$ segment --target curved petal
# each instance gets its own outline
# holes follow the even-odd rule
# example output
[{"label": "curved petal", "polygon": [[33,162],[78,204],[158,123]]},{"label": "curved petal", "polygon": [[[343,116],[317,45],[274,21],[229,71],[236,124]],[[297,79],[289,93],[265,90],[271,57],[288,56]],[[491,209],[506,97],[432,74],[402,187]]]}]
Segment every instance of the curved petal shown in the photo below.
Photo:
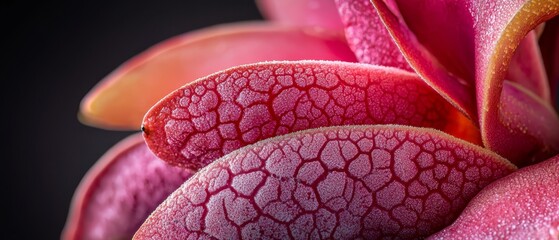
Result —
[{"label": "curved petal", "polygon": [[548,103],[551,103],[551,96],[549,83],[538,43],[538,38],[534,30],[528,33],[525,38],[521,41],[512,58],[508,69],[506,79],[513,82],[517,83],[543,100]]},{"label": "curved petal", "polygon": [[149,108],[168,93],[181,86],[200,77],[237,65],[272,60],[296,60],[307,59],[355,61],[355,57],[348,47],[342,34],[325,30],[319,31],[282,26],[259,22],[220,25],[197,31],[170,39],[158,44],[126,62],[94,87],[83,100],[81,106],[81,120],[87,124],[110,129],[139,129],[142,118]]},{"label": "curved petal", "polygon": [[489,151],[432,129],[385,125],[372,126],[349,126],[313,129],[266,140],[231,153],[205,168],[186,182],[155,210],[134,236],[135,239],[172,238],[182,239],[204,237],[223,239],[376,239],[384,238],[413,239],[425,237],[442,228],[456,217],[471,198],[487,184],[514,171],[515,167],[508,161]]},{"label": "curved petal", "polygon": [[193,171],[173,167],[168,165],[153,155],[146,146],[140,134],[135,134],[121,141],[106,153],[87,174],[76,191],[72,201],[72,206],[63,232],[62,239],[130,239],[151,212],[171,193],[193,174]]},{"label": "curved petal", "polygon": [[[495,135],[515,132],[528,122],[515,126],[503,125],[503,122],[515,121],[499,114],[502,86],[515,51],[526,34],[543,22],[559,13],[559,2],[551,0],[523,0],[515,1],[501,0],[490,3],[473,1],[411,1],[389,0],[387,4],[380,0],[371,0],[380,16],[411,66],[439,92],[470,114],[476,111],[472,107],[474,85],[477,102],[477,111],[484,143],[489,148],[516,162],[529,158],[529,154],[535,151],[534,144],[526,144],[515,151],[516,155],[511,154],[506,144],[494,141]],[[547,144],[554,139],[540,139],[542,135],[538,135],[539,129],[529,129],[522,133],[521,139],[534,139],[547,148],[552,148]],[[522,83],[536,81],[536,90],[542,79],[518,81]],[[526,53],[526,48],[521,47],[522,53],[532,57],[531,50]],[[539,64],[523,64],[523,67],[539,66]],[[541,73],[541,69],[523,72],[528,74],[532,71]],[[512,135],[498,139],[514,139]],[[423,11],[416,11],[421,4]],[[461,79],[465,85],[461,86]]]},{"label": "curved petal", "polygon": [[345,27],[345,33],[350,47],[355,54],[359,62],[385,66],[390,66],[395,67],[413,72],[413,69],[409,65],[392,39],[369,0],[336,0],[337,7]]},{"label": "curved petal", "polygon": [[339,15],[333,0],[257,0],[256,2],[259,9],[265,18],[277,22],[293,26],[314,27],[318,27],[336,30],[342,30],[343,28]]},{"label": "curved petal", "polygon": [[523,168],[518,171],[496,181],[487,186],[476,196],[472,200],[454,223],[440,232],[430,237],[430,239],[559,239],[559,155],[541,163]]},{"label": "curved petal", "polygon": [[436,128],[475,142],[479,136],[475,126],[414,74],[397,69],[362,64],[327,61],[286,62],[272,62],[241,66],[208,76],[181,88],[170,94],[151,109],[145,116],[143,126],[144,135],[148,145],[156,155],[172,164],[195,169],[206,165],[215,159],[236,149],[263,139],[300,130],[325,126],[356,124],[398,124]]},{"label": "curved petal", "polygon": [[[511,82],[505,81],[503,87],[503,93],[501,96],[501,105],[499,109],[499,124],[505,127],[490,130],[492,134],[488,136],[488,141],[493,142],[493,147],[505,151],[501,155],[512,161],[518,165],[525,165],[530,164],[557,154],[559,150],[559,117],[557,113],[550,104],[519,85]],[[519,160],[520,156],[527,156],[526,159]],[[527,148],[531,150],[528,154],[526,152]]]},{"label": "curved petal", "polygon": [[[559,152],[559,131],[541,134],[546,128],[525,128],[538,118],[540,114],[546,116],[552,115],[556,117],[545,121],[557,124],[557,113],[551,109],[552,113],[545,112],[535,112],[535,115],[518,119],[506,119],[510,116],[515,117],[516,115],[502,115],[500,109],[505,103],[500,103],[501,99],[507,98],[505,89],[501,89],[504,85],[503,83],[507,68],[513,55],[514,49],[528,32],[539,24],[559,14],[559,1],[539,1],[533,0],[523,2],[511,8],[510,21],[498,24],[499,28],[495,33],[491,34],[480,31],[478,47],[479,57],[476,61],[478,63],[476,79],[477,87],[478,108],[480,112],[480,126],[484,143],[489,148],[506,157],[513,162],[520,164],[526,164],[525,160],[530,159],[530,155],[542,149],[549,150],[549,154],[555,154]],[[512,133],[506,138],[510,143],[513,137],[520,135],[520,141],[525,141],[525,144],[516,144],[522,148],[515,150],[515,156],[509,152],[510,148],[501,142],[502,138],[494,137],[496,135],[508,132]],[[517,115],[526,116],[530,113],[531,109],[521,109],[525,111]],[[489,24],[496,25],[490,19],[485,19],[485,25]],[[492,14],[502,15],[498,12]],[[515,121],[514,125],[508,124]]]},{"label": "curved petal", "polygon": [[556,109],[559,110],[559,17],[555,17],[549,21],[545,23],[545,27],[539,40],[540,44],[541,53],[546,67],[547,75],[549,80],[549,84],[551,89],[551,98]]},{"label": "curved petal", "polygon": [[[394,1],[390,1],[390,6],[386,4],[383,0],[371,0],[380,18],[387,28],[387,29],[409,64],[415,71],[419,75],[432,87],[462,112],[475,121],[477,121],[477,111],[475,107],[474,83],[472,79],[467,77],[472,73],[455,61],[444,61],[448,58],[451,58],[455,51],[449,46],[449,43],[441,44],[441,48],[438,52],[444,53],[448,56],[439,60],[437,55],[433,54],[428,46],[424,46],[419,40],[424,40],[419,36],[429,36],[430,32],[417,36],[414,33],[406,24]],[[444,8],[434,8],[443,1],[423,1],[419,3],[416,1],[409,1],[409,6],[413,6],[414,11],[421,13],[428,14],[429,17],[420,17],[416,16],[412,22],[418,21],[418,27],[427,24],[426,20],[447,26],[451,23],[455,32],[465,31],[460,28],[453,27],[460,24],[453,20],[444,19],[456,16],[463,17],[464,13],[459,11],[451,11],[459,8],[454,7]],[[463,54],[456,53],[456,59],[462,59],[467,60],[473,55],[473,51],[462,50]],[[446,32],[444,29],[440,29],[427,39],[444,39]],[[467,43],[470,35],[468,34],[463,38],[454,37],[462,43]],[[420,32],[440,28],[431,26],[422,28]],[[422,6],[426,11],[417,11],[417,6]],[[432,48],[436,48],[440,41],[436,41],[436,43],[431,44]],[[451,69],[455,69],[458,73],[451,73]],[[452,49],[449,53],[445,49]],[[467,47],[467,45],[459,48]]]}]

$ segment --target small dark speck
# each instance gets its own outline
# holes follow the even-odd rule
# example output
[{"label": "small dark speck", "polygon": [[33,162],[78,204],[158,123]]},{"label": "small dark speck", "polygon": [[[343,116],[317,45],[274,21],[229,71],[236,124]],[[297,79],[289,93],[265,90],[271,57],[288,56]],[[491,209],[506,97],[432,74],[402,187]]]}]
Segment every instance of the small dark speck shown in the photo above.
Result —
[{"label": "small dark speck", "polygon": [[148,132],[144,125],[141,126],[141,131],[146,134],[148,134]]}]

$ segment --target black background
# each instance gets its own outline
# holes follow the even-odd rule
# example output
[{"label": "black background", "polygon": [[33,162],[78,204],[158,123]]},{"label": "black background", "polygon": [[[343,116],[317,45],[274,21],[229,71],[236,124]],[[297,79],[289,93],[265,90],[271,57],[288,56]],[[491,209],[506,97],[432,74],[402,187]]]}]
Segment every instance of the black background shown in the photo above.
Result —
[{"label": "black background", "polygon": [[59,239],[62,228],[66,219],[72,195],[84,174],[104,152],[131,132],[115,132],[88,127],[78,122],[77,113],[81,99],[97,82],[125,61],[158,42],[185,32],[216,24],[245,20],[263,19],[252,0],[213,0],[205,1],[140,2],[136,1],[72,1],[53,3],[38,3],[9,1],[0,8],[2,31],[2,104],[1,115],[3,131],[2,152],[0,169],[2,170],[0,239]]}]

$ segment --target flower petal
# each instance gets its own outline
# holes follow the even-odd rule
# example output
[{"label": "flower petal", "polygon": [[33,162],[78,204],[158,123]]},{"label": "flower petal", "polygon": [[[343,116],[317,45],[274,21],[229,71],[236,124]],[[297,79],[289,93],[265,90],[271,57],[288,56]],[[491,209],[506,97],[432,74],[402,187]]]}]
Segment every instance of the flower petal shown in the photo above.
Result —
[{"label": "flower petal", "polygon": [[[499,109],[504,104],[499,102],[507,92],[501,90],[506,72],[507,65],[511,60],[514,47],[518,45],[526,33],[548,19],[559,13],[559,1],[526,1],[514,8],[510,17],[507,22],[500,24],[502,29],[491,35],[481,35],[487,39],[479,43],[478,47],[480,47],[477,71],[477,88],[478,108],[480,112],[480,125],[484,142],[486,146],[516,163],[523,164],[523,160],[530,159],[531,154],[543,148],[551,154],[559,153],[558,141],[559,131],[540,134],[547,129],[539,128],[523,128],[532,125],[531,121],[539,115],[549,116],[548,112],[536,112],[534,116],[517,119],[507,119],[508,115],[501,115]],[[506,139],[519,136],[521,140],[534,141],[538,144],[525,144],[515,151],[516,155],[509,154],[509,146],[505,146],[494,135],[508,132],[512,133]],[[556,117],[545,121],[557,124],[556,113],[552,113]],[[522,109],[526,112],[517,114],[524,116],[529,114],[530,109]],[[518,122],[514,125],[508,125],[507,122]],[[502,15],[497,12],[495,14]]]},{"label": "flower petal", "polygon": [[414,72],[409,65],[392,39],[374,8],[369,0],[336,0],[339,12],[345,27],[345,32],[348,43],[355,54],[359,62],[385,66],[391,66]]},{"label": "flower petal", "polygon": [[80,184],[74,196],[71,209],[63,234],[62,239],[130,239],[135,232],[154,209],[171,193],[194,173],[191,171],[170,166],[153,155],[146,146],[140,134],[135,134],[122,141],[109,150],[95,165],[87,174]]},{"label": "flower petal", "polygon": [[[543,145],[547,148],[552,148],[548,144],[552,139],[542,139],[538,137],[551,135],[538,135],[539,129],[529,129],[521,134],[521,139],[535,139],[540,143],[521,146],[515,151],[516,155],[511,154],[505,143],[492,141],[498,139],[512,139],[514,134],[497,138],[493,135],[515,132],[528,122],[515,126],[503,125],[503,122],[513,122],[501,115],[500,106],[502,87],[515,50],[528,32],[559,13],[559,2],[551,0],[524,0],[516,1],[500,0],[491,3],[472,1],[412,1],[390,0],[388,5],[380,0],[371,0],[411,66],[428,82],[446,98],[455,103],[469,114],[473,114],[473,84],[475,84],[478,117],[484,143],[487,147],[517,163],[524,159],[529,159],[529,154],[537,150],[532,147]],[[422,6],[423,11],[417,11],[417,6]],[[465,85],[460,85],[462,79]]]},{"label": "flower petal", "polygon": [[397,69],[362,64],[327,61],[287,61],[285,62],[272,62],[241,66],[208,76],[183,87],[168,95],[150,110],[145,116],[143,126],[144,135],[148,145],[156,155],[172,164],[195,169],[202,167],[219,157],[241,147],[263,139],[300,130],[325,126],[356,124],[398,124],[428,127],[444,130],[473,142],[478,142],[478,131],[471,122],[449,104],[414,74]]},{"label": "flower petal", "polygon": [[158,44],[126,62],[93,88],[84,99],[81,106],[81,120],[87,124],[110,129],[139,129],[142,118],[149,108],[168,93],[181,86],[200,77],[237,65],[272,60],[294,60],[307,59],[355,61],[355,57],[347,45],[343,35],[336,32],[305,30],[291,27],[274,25],[267,23],[252,22],[222,25],[209,28],[190,33],[170,39]]},{"label": "flower petal", "polygon": [[[441,43],[448,33],[466,31],[461,28],[455,28],[462,20],[464,14],[461,9],[453,6],[459,2],[447,7],[436,7],[444,1],[423,1],[419,3],[415,1],[402,1],[404,6],[413,6],[413,11],[406,8],[406,13],[414,12],[427,14],[423,17],[413,15],[413,22],[418,22],[414,26],[421,29],[421,35],[416,35],[405,22],[394,1],[390,1],[390,7],[382,0],[371,0],[379,16],[402,53],[412,68],[432,87],[457,108],[473,120],[477,120],[477,111],[475,107],[474,83],[467,65],[462,65],[460,61],[466,61],[472,57],[474,51],[460,50],[469,46],[461,46],[456,49],[452,48],[452,41]],[[459,43],[469,43],[470,33],[462,37],[452,37]],[[440,39],[426,46],[420,41],[427,39]],[[445,27],[439,26],[435,27],[430,24],[426,27],[422,26],[433,22],[440,24]],[[444,27],[450,28],[450,23],[453,27],[447,32]],[[422,6],[422,11],[417,11],[417,6]],[[445,54],[437,57],[436,53]],[[433,52],[430,50],[438,50]],[[453,61],[445,61],[451,59]]]},{"label": "flower petal", "polygon": [[551,96],[553,103],[557,110],[559,110],[559,17],[556,17],[545,23],[545,27],[543,32],[539,40],[540,44],[541,53],[546,67],[547,74],[551,91]]},{"label": "flower petal", "polygon": [[521,42],[511,60],[508,70],[507,75],[505,79],[519,84],[536,95],[546,102],[551,103],[551,99],[549,83],[538,43],[538,39],[535,31],[530,31]]},{"label": "flower petal", "polygon": [[429,238],[433,239],[555,239],[559,238],[559,154],[549,160],[530,166],[521,169],[488,185],[476,196],[472,200],[456,221],[450,226]]},{"label": "flower petal", "polygon": [[319,27],[336,30],[340,30],[344,28],[335,5],[332,0],[257,0],[256,2],[259,9],[265,18],[273,21],[292,26],[315,27]]},{"label": "flower petal", "polygon": [[470,199],[485,185],[512,172],[515,168],[510,162],[487,150],[460,140],[436,130],[394,125],[378,126],[348,126],[313,129],[266,140],[239,150],[225,156],[202,170],[186,182],[155,210],[135,235],[135,239],[173,238],[180,239],[203,237],[213,237],[219,239],[357,239],[397,238],[408,239],[422,238],[442,228],[453,221]]},{"label": "flower petal", "polygon": [[[548,102],[541,99],[519,85],[505,80],[503,87],[503,93],[501,96],[501,105],[499,109],[499,123],[507,128],[502,127],[495,129],[490,129],[492,134],[488,136],[488,141],[493,143],[493,148],[500,149],[504,152],[502,155],[518,165],[522,165],[531,164],[542,159],[546,159],[556,154],[559,150],[559,117],[553,108]],[[528,153],[529,158],[525,159],[519,160],[519,156],[526,156],[526,149],[532,150]]]}]

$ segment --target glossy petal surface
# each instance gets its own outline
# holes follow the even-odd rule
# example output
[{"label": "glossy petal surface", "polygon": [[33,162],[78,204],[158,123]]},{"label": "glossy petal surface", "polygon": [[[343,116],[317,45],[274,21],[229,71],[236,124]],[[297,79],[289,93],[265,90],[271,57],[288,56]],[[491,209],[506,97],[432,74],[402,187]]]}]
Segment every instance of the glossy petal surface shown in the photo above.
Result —
[{"label": "glossy petal surface", "polygon": [[87,174],[80,184],[73,199],[71,210],[63,234],[62,239],[97,239],[101,240],[108,239],[130,239],[151,212],[171,193],[175,190],[187,179],[193,175],[192,171],[170,166],[153,155],[145,144],[140,134],[135,134],[117,144],[104,155]]},{"label": "glossy petal surface", "polygon": [[471,201],[455,223],[430,238],[433,239],[559,239],[559,155],[541,163],[523,168],[516,172],[494,182],[485,188]]},{"label": "glossy petal surface", "polygon": [[142,118],[149,108],[168,93],[179,87],[196,79],[227,68],[243,64],[274,60],[297,60],[306,59],[355,61],[355,57],[347,45],[342,33],[323,30],[302,29],[294,27],[281,26],[260,22],[221,25],[193,32],[164,41],[150,48],[126,62],[103,80],[88,93],[81,105],[81,122],[100,127],[114,129],[139,129]]},{"label": "glossy petal surface", "polygon": [[271,137],[306,129],[327,126],[358,124],[397,124],[428,127],[443,130],[473,142],[479,142],[477,128],[414,74],[397,69],[361,64],[326,61],[300,61],[298,62],[273,62],[239,66],[207,77],[181,88],[169,95],[150,110],[145,116],[143,128],[147,144],[157,156],[173,164],[195,169],[206,165],[215,159],[243,146]]},{"label": "glossy petal surface", "polygon": [[293,26],[312,27],[317,27],[335,30],[339,30],[343,29],[343,25],[338,14],[335,4],[332,0],[257,0],[256,2],[262,14],[265,18],[275,22]]},{"label": "glossy petal surface", "polygon": [[247,238],[254,239],[272,238],[291,239],[337,239],[417,238],[426,236],[443,227],[454,219],[470,199],[483,187],[492,181],[510,173],[516,168],[506,160],[491,152],[433,129],[406,127],[394,125],[379,126],[349,126],[313,129],[266,140],[231,153],[209,165],[186,182],[156,209],[135,235],[135,239],[172,238],[183,239],[200,237],[204,238],[233,239]]}]

